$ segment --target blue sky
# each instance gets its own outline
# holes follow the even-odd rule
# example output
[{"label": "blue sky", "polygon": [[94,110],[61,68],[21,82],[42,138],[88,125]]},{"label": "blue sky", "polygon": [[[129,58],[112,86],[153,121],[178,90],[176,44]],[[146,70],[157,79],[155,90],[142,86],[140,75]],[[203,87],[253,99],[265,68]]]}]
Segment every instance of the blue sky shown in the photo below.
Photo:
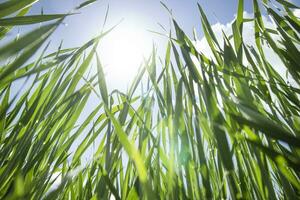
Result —
[{"label": "blue sky", "polygon": [[[106,29],[116,24],[122,19],[124,19],[120,25],[101,43],[102,47],[99,53],[104,65],[107,78],[108,86],[112,89],[126,90],[131,81],[135,76],[139,63],[129,63],[128,65],[132,64],[136,68],[130,68],[130,66],[113,67],[121,63],[110,63],[118,58],[115,54],[122,54],[115,49],[110,48],[111,44],[125,38],[117,38],[125,32],[127,35],[131,35],[132,41],[124,42],[137,43],[138,48],[146,54],[150,52],[154,42],[162,55],[164,55],[166,39],[148,31],[151,30],[163,32],[158,23],[162,24],[167,30],[170,28],[170,16],[159,0],[99,0],[91,5],[80,10],[79,14],[67,17],[65,21],[66,25],[61,25],[50,38],[51,42],[49,51],[55,51],[63,39],[63,47],[77,47],[82,45],[100,32],[104,19],[108,4],[110,6]],[[224,24],[233,20],[236,10],[238,0],[174,0],[162,0],[173,11],[173,15],[179,24],[187,34],[191,36],[194,26],[200,39],[202,35],[199,12],[197,6],[197,2],[202,5],[211,23],[214,24],[218,22]],[[84,0],[41,0],[34,4],[28,15],[40,14],[42,9],[44,14],[69,13]],[[16,28],[10,33],[10,37],[5,38],[5,41],[15,39],[17,32],[23,34],[34,27],[38,27],[39,25],[21,26]],[[251,13],[251,1],[245,0],[245,9]],[[126,32],[128,26],[132,30],[127,34]],[[128,49],[120,49],[128,53]],[[132,52],[137,52],[134,48]],[[140,46],[146,46],[141,48]],[[139,61],[139,59],[133,59]]]},{"label": "blue sky", "polygon": [[[99,49],[101,57],[104,63],[108,84],[112,89],[115,88],[125,90],[136,73],[139,64],[142,60],[142,55],[140,59],[134,59],[134,55],[129,55],[125,54],[123,58],[130,57],[137,62],[120,62],[114,63],[113,61],[120,60],[118,55],[122,54],[122,52],[139,51],[143,52],[143,56],[147,57],[150,53],[154,42],[160,54],[164,53],[165,47],[166,39],[156,34],[149,32],[149,30],[164,32],[158,24],[159,23],[163,25],[168,31],[170,28],[170,17],[168,12],[161,4],[159,0],[100,0],[95,3],[85,8],[81,9],[79,14],[68,17],[65,21],[66,25],[61,25],[58,29],[51,37],[51,43],[50,50],[55,50],[63,39],[63,47],[75,47],[83,44],[100,32],[104,19],[107,7],[109,4],[109,12],[106,29],[116,24],[122,19],[122,23],[106,38],[103,41],[102,48]],[[213,24],[218,23],[225,24],[233,20],[237,7],[237,0],[173,0],[164,0],[163,2],[171,9],[176,20],[186,33],[191,36],[194,26],[200,39],[202,35],[199,12],[197,6],[197,2],[202,5],[211,23]],[[84,1],[82,0],[40,0],[38,3],[34,4],[30,14],[39,14],[43,8],[44,14],[61,13],[67,13]],[[124,44],[124,46],[136,46],[136,49],[121,49],[111,48],[112,44],[117,41]],[[252,5],[251,1],[245,0],[245,10],[251,14]],[[130,35],[128,41],[121,41],[128,39],[119,37],[124,34]],[[20,33],[28,28],[22,27]],[[122,64],[122,67],[115,66]],[[136,67],[132,68],[133,64]]]},{"label": "blue sky", "polygon": [[[156,45],[159,55],[163,56],[167,39],[148,31],[149,30],[160,32],[164,32],[158,24],[159,23],[163,25],[168,31],[170,28],[170,17],[168,12],[161,4],[159,0],[99,0],[91,5],[80,10],[79,14],[69,16],[65,21],[65,25],[61,25],[51,37],[51,43],[49,51],[55,51],[62,40],[64,48],[81,46],[93,37],[100,33],[105,16],[107,7],[109,4],[109,14],[105,29],[109,29],[123,19],[122,23],[110,34],[103,39],[100,44],[99,53],[104,65],[104,69],[107,76],[108,85],[112,89],[118,88],[125,91],[129,83],[133,78],[140,63],[144,57],[148,57],[151,51],[153,42]],[[238,0],[162,0],[172,11],[174,17],[184,31],[192,38],[193,27],[197,32],[200,41],[202,38],[202,33],[199,13],[197,3],[201,5],[206,13],[211,24],[216,26],[220,36],[223,28],[230,29],[229,23],[233,21],[237,8]],[[30,14],[40,14],[42,9],[45,14],[65,13],[74,12],[73,9],[85,0],[41,0],[34,4]],[[22,34],[26,31],[32,28],[32,26],[23,26],[14,30],[10,39],[13,39],[18,31]],[[244,0],[244,10],[248,13],[252,13],[252,0]],[[144,54],[137,60],[135,52],[141,52]],[[130,57],[132,61],[122,62]],[[118,47],[123,44],[122,48]],[[295,3],[300,2],[294,0]]]},{"label": "blue sky", "polygon": [[[138,28],[145,30],[161,30],[157,23],[160,23],[168,28],[169,26],[169,16],[166,10],[161,5],[159,0],[99,0],[99,1],[88,7],[81,10],[81,14],[69,17],[66,21],[68,25],[59,29],[52,38],[55,42],[64,39],[65,45],[69,46],[79,45],[86,41],[89,38],[97,33],[102,25],[107,5],[109,4],[110,8],[107,26],[110,26],[117,23],[120,19],[124,18],[123,23],[137,23]],[[205,10],[211,22],[214,23],[218,22],[222,23],[226,23],[232,20],[234,15],[236,12],[237,0],[202,0],[198,1],[194,0],[164,0],[165,4],[172,10],[176,19],[182,27],[187,33],[191,34],[193,27],[196,27],[200,36],[201,34],[199,15],[197,7],[197,1],[201,4]],[[33,6],[32,13],[39,13],[43,7],[44,13],[64,13],[69,11],[83,1],[81,0],[42,0]],[[251,1],[245,1],[245,7],[247,11],[251,12]],[[149,33],[150,37],[157,38],[154,34]]]}]

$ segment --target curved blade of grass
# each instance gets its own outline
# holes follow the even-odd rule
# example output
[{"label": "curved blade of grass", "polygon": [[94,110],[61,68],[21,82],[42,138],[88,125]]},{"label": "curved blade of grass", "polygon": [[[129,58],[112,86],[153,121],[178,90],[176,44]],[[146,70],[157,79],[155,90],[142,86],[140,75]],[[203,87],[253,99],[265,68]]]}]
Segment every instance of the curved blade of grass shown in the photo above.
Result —
[{"label": "curved blade of grass", "polygon": [[24,16],[20,16],[8,18],[0,19],[0,26],[10,26],[25,25],[39,23],[63,18],[73,14],[54,14],[50,15],[38,15]]}]

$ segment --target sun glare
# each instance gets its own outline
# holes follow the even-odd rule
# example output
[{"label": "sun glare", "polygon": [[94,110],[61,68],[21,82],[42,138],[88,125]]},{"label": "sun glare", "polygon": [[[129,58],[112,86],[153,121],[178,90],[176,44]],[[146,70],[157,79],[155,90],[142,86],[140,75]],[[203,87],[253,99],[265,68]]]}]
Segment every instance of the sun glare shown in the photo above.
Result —
[{"label": "sun glare", "polygon": [[104,66],[104,70],[106,74],[107,81],[116,86],[125,90],[131,80],[132,81],[144,59],[148,57],[151,51],[151,39],[147,36],[147,32],[143,30],[139,30],[138,28],[133,26],[124,25],[119,27],[118,27],[105,37],[100,45],[100,54],[102,62]]}]

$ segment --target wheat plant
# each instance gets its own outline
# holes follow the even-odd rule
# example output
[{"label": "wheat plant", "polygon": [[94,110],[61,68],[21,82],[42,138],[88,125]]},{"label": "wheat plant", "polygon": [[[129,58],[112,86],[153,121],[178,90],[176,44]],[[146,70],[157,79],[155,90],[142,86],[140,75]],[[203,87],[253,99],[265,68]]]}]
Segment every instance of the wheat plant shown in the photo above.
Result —
[{"label": "wheat plant", "polygon": [[[37,0],[11,0],[0,4],[0,39],[5,39],[10,30],[16,26],[43,22],[41,26],[18,38],[0,45],[0,199],[206,199],[300,199],[300,100],[300,55],[299,48],[300,20],[293,13],[297,6],[285,0],[268,1],[253,0],[254,17],[249,19],[244,17],[244,0],[239,0],[237,14],[232,26],[232,35],[223,35],[223,45],[218,41],[202,8],[198,4],[203,33],[214,57],[209,57],[196,49],[194,39],[188,37],[172,17],[174,29],[166,36],[167,44],[163,60],[154,48],[150,57],[143,62],[137,75],[126,93],[116,90],[108,91],[103,68],[96,49],[102,38],[112,30],[105,31],[79,48],[64,49],[60,46],[57,51],[46,55],[47,42],[51,35],[64,19],[74,13],[27,16],[29,9]],[[263,47],[266,43],[282,63],[293,84],[288,83],[286,78],[275,70],[277,66],[272,66],[267,59]],[[255,46],[250,46],[243,41],[243,26],[246,22],[254,26]],[[95,94],[99,103],[83,121],[78,119],[84,111],[91,94]],[[275,25],[275,29],[265,28],[262,9],[271,17]],[[92,146],[94,150],[90,160],[84,159],[84,155]],[[23,85],[16,91],[11,90],[18,81],[23,81]],[[77,11],[96,0],[89,0],[78,6]],[[87,75],[94,63],[98,73]],[[80,141],[73,151],[71,146]],[[147,83],[141,88],[143,78]]]}]

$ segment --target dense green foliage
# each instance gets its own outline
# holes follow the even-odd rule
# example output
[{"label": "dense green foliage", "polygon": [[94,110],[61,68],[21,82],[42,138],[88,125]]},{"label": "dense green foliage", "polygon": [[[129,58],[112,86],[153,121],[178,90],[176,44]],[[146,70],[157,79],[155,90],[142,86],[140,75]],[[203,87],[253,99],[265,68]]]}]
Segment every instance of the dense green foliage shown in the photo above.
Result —
[{"label": "dense green foliage", "polygon": [[[43,45],[67,15],[45,15],[25,16],[35,0],[11,0],[0,4],[0,38],[4,38],[13,26],[51,21],[0,47],[0,199],[111,199],[223,199],[298,199],[300,195],[300,87],[300,57],[299,46],[300,22],[291,9],[298,8],[285,0],[276,0],[278,10],[274,10],[273,2],[253,0],[254,18],[246,19],[243,15],[243,0],[239,0],[237,15],[232,27],[232,35],[224,35],[224,45],[220,46],[200,5],[199,6],[203,31],[214,57],[209,58],[195,48],[194,43],[173,19],[175,34],[170,33],[166,50],[165,59],[158,61],[155,49],[151,56],[143,65],[126,94],[115,90],[110,93],[107,88],[101,62],[96,50],[99,42],[110,30],[94,38],[79,48],[67,49],[58,48],[57,52],[45,56],[47,46]],[[287,71],[294,81],[291,86],[270,64],[265,56],[263,44],[267,44],[281,60]],[[244,23],[251,23],[254,28],[256,47],[251,47],[243,42],[243,27]],[[92,93],[97,95],[99,104],[83,121],[78,119]],[[276,29],[266,29],[260,9],[265,9],[276,25]],[[84,153],[96,143],[93,159],[88,161],[84,160]],[[20,80],[28,81],[17,91],[12,91],[13,84]],[[35,56],[35,62],[27,64],[40,47],[45,47],[40,56]],[[93,63],[97,65],[97,73],[89,76],[86,75]],[[147,87],[139,91],[141,79],[147,77]],[[84,137],[73,153],[70,148],[80,137]],[[79,9],[95,1],[90,0],[75,8]],[[273,39],[274,34],[281,39],[278,41]]]}]

